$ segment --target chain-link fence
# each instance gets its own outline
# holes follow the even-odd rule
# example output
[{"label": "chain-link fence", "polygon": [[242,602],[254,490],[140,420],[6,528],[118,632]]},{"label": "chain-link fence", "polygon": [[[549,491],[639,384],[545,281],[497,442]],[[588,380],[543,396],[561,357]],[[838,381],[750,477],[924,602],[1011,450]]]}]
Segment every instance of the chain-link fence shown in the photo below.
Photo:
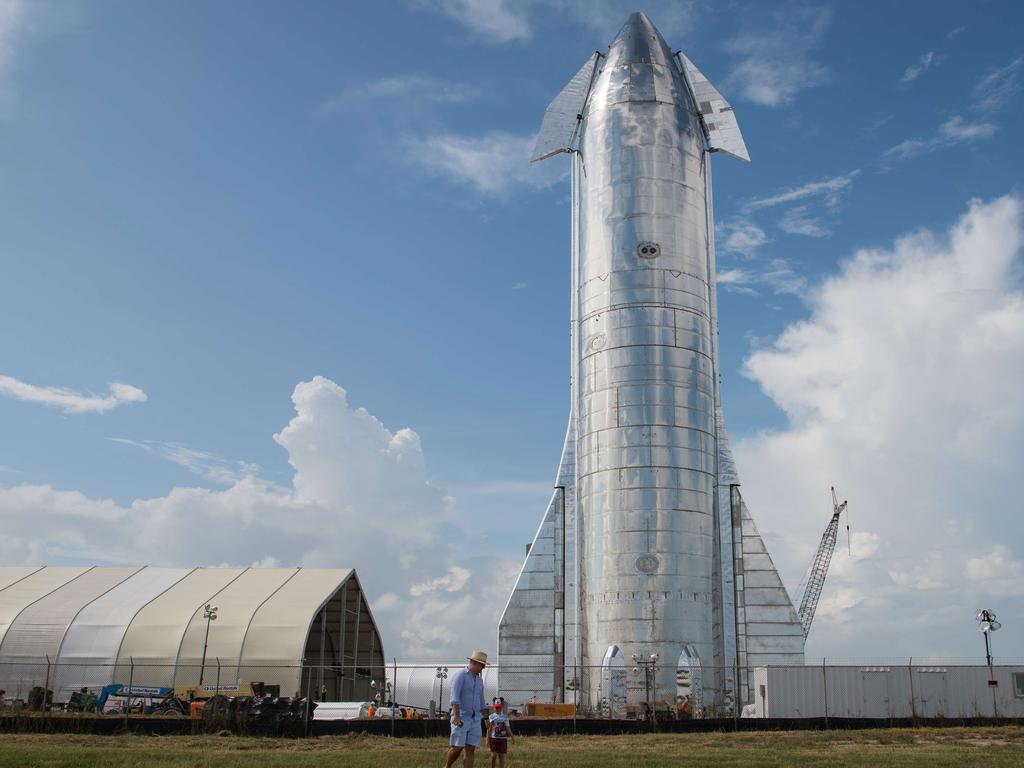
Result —
[{"label": "chain-link fence", "polygon": [[[486,701],[503,696],[510,712],[519,717],[573,718],[658,721],[730,718],[822,718],[849,719],[1024,717],[1024,664],[976,665],[913,662],[715,668],[711,666],[661,667],[653,656],[617,666],[491,665],[483,673]],[[245,664],[210,658],[198,664],[169,664],[134,658],[114,664],[54,662],[47,658],[16,661],[0,660],[0,707],[4,710],[67,711],[193,717],[209,699],[303,704],[311,719],[344,719],[380,716],[404,718],[443,718],[448,716],[453,682],[465,662],[393,663],[376,669],[361,666]]]}]

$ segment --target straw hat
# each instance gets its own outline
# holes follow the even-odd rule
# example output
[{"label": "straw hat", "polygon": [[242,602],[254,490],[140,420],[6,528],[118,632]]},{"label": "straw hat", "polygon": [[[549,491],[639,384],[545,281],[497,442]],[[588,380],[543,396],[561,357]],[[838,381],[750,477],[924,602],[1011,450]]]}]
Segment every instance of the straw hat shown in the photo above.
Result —
[{"label": "straw hat", "polygon": [[485,651],[479,650],[475,650],[468,658],[469,660],[477,662],[485,666],[487,665],[487,661],[488,655]]}]

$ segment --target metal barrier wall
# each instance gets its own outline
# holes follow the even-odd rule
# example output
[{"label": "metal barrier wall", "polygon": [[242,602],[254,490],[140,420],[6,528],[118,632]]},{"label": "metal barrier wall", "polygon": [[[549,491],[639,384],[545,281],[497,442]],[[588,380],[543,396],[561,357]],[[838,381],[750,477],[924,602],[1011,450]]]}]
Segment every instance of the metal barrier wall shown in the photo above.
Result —
[{"label": "metal barrier wall", "polygon": [[[941,662],[861,663],[752,667],[730,676],[708,666],[678,671],[672,690],[658,684],[657,661],[641,659],[626,668],[609,668],[489,666],[484,673],[486,699],[502,695],[514,714],[635,720],[743,718],[1024,718],[1024,663],[989,666]],[[354,666],[321,665],[244,667],[212,658],[201,664],[162,665],[135,661],[113,665],[50,662],[45,659],[29,662],[0,661],[0,709],[94,709],[101,702],[105,711],[158,711],[170,693],[183,700],[213,695],[238,696],[267,695],[325,701],[341,690],[345,701],[397,708],[403,716],[446,716],[453,679],[463,662],[391,663],[386,670]],[[716,691],[708,681],[738,678],[750,683],[738,698],[731,690]],[[597,691],[580,691],[580,680],[599,680]],[[553,688],[555,679],[565,688]],[[568,707],[542,707],[554,703]]]}]

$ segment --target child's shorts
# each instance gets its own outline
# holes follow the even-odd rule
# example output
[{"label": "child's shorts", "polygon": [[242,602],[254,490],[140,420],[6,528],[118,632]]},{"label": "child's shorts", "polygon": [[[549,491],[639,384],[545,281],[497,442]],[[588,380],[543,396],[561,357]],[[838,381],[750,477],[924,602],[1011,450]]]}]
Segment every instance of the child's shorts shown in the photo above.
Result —
[{"label": "child's shorts", "polygon": [[498,754],[507,754],[507,744],[508,740],[504,738],[488,738],[488,746],[491,753]]}]

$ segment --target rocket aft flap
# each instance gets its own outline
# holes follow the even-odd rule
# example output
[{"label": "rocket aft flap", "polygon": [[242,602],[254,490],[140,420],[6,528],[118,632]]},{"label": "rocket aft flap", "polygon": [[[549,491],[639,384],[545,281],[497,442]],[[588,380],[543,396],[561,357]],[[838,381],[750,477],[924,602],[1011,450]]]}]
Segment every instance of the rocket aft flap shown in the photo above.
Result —
[{"label": "rocket aft flap", "polygon": [[731,107],[687,57],[673,54],[649,19],[635,12],[605,53],[591,56],[547,109],[533,159],[569,153],[572,187],[571,399],[569,421],[555,490],[499,624],[499,690],[514,705],[527,701],[576,701],[582,709],[617,715],[648,700],[659,708],[731,710],[749,699],[745,667],[761,663],[803,663],[803,636],[799,619],[742,499],[721,413],[710,153],[717,151],[750,160]]}]

